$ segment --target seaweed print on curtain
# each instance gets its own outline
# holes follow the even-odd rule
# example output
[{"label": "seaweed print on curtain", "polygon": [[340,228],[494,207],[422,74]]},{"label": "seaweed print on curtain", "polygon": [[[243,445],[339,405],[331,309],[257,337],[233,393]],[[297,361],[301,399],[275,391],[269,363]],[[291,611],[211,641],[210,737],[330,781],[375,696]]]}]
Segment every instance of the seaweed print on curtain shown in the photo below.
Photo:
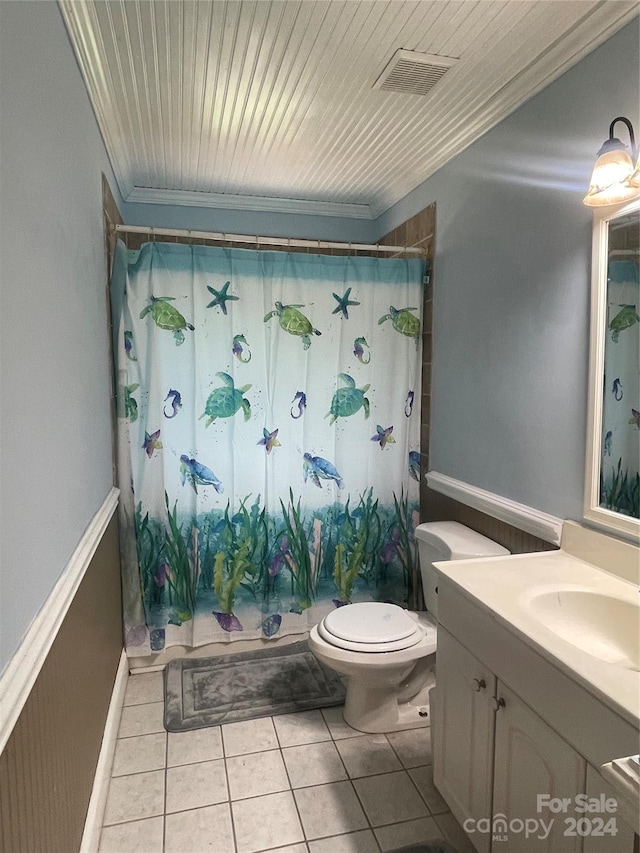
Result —
[{"label": "seaweed print on curtain", "polygon": [[385,600],[411,605],[416,588],[417,562],[413,530],[418,521],[420,350],[423,262],[415,260],[340,257],[151,243],[134,252],[119,245],[112,283],[117,342],[120,507],[126,640],[129,655],[143,655],[175,643],[191,646],[228,639],[275,637],[307,630],[331,609],[356,601]]},{"label": "seaweed print on curtain", "polygon": [[640,519],[640,395],[640,316],[638,312],[640,304],[640,267],[637,260],[610,260],[608,267],[607,298],[607,320],[608,332],[605,345],[605,365],[600,504],[608,509]]}]

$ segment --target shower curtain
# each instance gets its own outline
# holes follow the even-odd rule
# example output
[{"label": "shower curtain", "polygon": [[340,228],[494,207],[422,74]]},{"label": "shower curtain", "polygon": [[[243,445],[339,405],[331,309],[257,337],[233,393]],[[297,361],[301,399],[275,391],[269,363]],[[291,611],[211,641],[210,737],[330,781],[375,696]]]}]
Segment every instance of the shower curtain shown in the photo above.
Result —
[{"label": "shower curtain", "polygon": [[196,646],[222,640],[277,637],[307,630],[331,609],[356,601],[379,600],[410,604],[416,589],[417,561],[413,530],[418,521],[420,354],[423,261],[332,256],[219,248],[153,242],[136,251],[117,245],[111,282],[118,395],[118,458],[124,617],[128,655],[146,655],[170,645]]}]

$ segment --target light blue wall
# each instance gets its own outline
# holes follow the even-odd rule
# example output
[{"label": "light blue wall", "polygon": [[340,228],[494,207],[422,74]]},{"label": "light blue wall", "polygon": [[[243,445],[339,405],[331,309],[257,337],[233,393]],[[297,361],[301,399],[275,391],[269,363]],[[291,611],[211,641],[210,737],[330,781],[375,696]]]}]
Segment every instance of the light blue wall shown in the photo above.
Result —
[{"label": "light blue wall", "polygon": [[109,392],[108,330],[106,313],[104,244],[101,207],[101,171],[110,176],[109,164],[57,4],[38,2],[0,3],[0,312],[2,327],[0,339],[0,669],[9,660],[72,555],[86,527],[103,502],[112,485]]},{"label": "light blue wall", "polygon": [[196,230],[266,236],[293,237],[303,239],[319,239],[331,241],[371,242],[377,232],[375,220],[371,220],[300,214],[272,213],[166,205],[126,203],[121,210],[123,219],[127,224],[179,229]]},{"label": "light blue wall", "polygon": [[[432,400],[431,469],[563,518],[580,518],[582,514],[587,407],[591,213],[582,203],[596,154],[614,117],[625,114],[639,128],[639,29],[637,19],[453,160],[379,219],[376,235],[381,236],[430,203],[437,202]],[[617,126],[626,142],[626,129]]]}]

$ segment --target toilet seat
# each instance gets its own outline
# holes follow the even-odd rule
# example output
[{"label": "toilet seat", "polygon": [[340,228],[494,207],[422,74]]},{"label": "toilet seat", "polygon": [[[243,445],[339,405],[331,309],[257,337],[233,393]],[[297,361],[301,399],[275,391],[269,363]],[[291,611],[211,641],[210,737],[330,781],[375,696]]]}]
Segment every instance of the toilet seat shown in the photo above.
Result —
[{"label": "toilet seat", "polygon": [[423,639],[425,631],[408,612],[396,605],[376,602],[369,602],[350,605],[336,610],[327,615],[317,626],[320,637],[332,646],[350,651],[366,653],[378,653],[399,651],[416,645]]}]

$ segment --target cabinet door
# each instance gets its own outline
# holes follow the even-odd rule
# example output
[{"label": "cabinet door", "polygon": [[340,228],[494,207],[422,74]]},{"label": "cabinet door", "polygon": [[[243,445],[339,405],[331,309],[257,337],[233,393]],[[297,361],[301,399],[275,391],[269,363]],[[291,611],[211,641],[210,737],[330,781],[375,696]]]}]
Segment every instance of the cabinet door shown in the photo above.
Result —
[{"label": "cabinet door", "polygon": [[[583,853],[634,853],[634,831],[617,813],[585,811],[582,815],[575,816],[585,818],[586,822],[580,830],[585,832],[583,844]],[[602,802],[602,797],[616,801],[619,799],[615,789],[592,767],[588,764],[587,769],[586,793],[590,803],[597,801]],[[604,821],[604,827],[600,825],[599,817]],[[615,828],[615,836],[610,833]],[[608,824],[609,818],[613,818],[612,822]]]},{"label": "cabinet door", "polygon": [[[436,686],[431,693],[433,742],[434,782],[460,824],[469,819],[490,818],[495,714],[491,701],[495,693],[495,678],[489,670],[439,625],[436,664]],[[489,853],[491,835],[475,833],[469,838],[480,853]]]},{"label": "cabinet door", "polygon": [[[503,815],[511,826],[506,832],[494,837],[492,850],[502,853],[576,853],[582,850],[582,838],[565,834],[570,829],[565,820],[574,816],[575,797],[585,790],[586,763],[582,757],[510,690],[498,683],[498,708],[496,716],[493,813]],[[568,812],[553,812],[544,807],[538,812],[538,795],[569,799]],[[525,831],[511,823],[518,820],[543,821],[546,826],[552,825],[547,838],[537,837],[546,833],[538,826],[527,839]]]}]

